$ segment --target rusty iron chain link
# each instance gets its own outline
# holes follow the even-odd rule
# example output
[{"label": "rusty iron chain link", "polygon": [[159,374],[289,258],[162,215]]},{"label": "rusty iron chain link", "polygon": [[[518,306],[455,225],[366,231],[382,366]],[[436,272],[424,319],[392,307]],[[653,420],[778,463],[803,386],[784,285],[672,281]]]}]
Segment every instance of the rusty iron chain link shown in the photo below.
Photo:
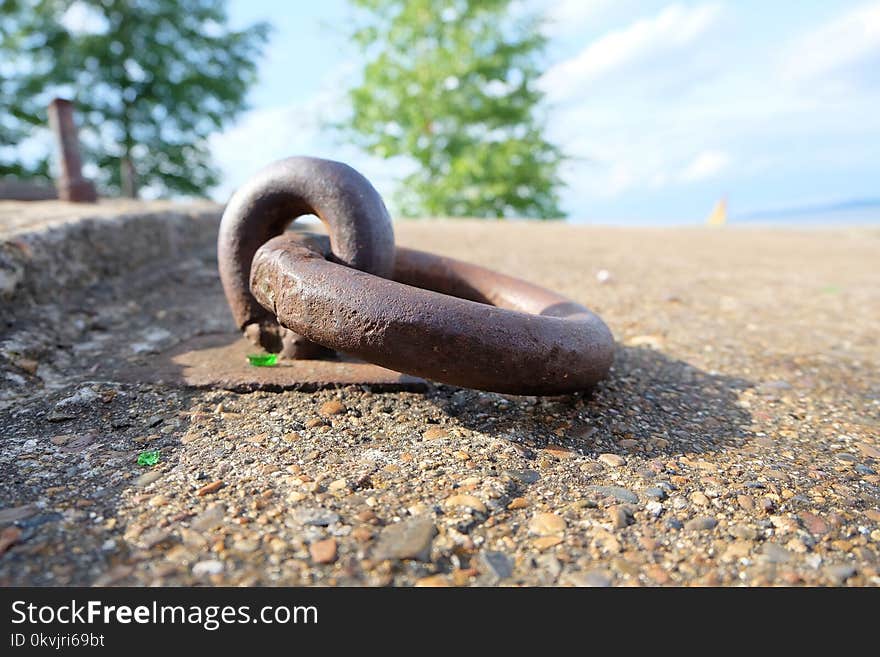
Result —
[{"label": "rusty iron chain link", "polygon": [[[609,372],[615,344],[610,330],[599,317],[586,308],[546,288],[472,264],[411,249],[395,248],[391,222],[381,197],[364,177],[343,163],[297,156],[268,166],[234,194],[223,215],[218,242],[219,269],[226,297],[239,328],[256,344],[285,357],[321,357],[333,349],[397,371],[463,387],[515,394],[559,394],[590,389]],[[290,222],[305,213],[319,216],[330,236],[283,232]]]}]

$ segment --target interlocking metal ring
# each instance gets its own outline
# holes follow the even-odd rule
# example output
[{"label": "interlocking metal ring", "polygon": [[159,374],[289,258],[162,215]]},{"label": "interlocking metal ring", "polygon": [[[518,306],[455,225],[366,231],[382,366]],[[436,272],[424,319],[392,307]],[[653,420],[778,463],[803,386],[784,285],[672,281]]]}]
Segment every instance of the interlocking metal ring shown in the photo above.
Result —
[{"label": "interlocking metal ring", "polygon": [[[515,394],[559,394],[590,389],[607,374],[613,358],[614,338],[605,323],[587,308],[542,287],[465,262],[403,247],[393,250],[393,266],[384,272],[387,243],[377,244],[382,233],[391,234],[390,221],[379,196],[368,182],[344,164],[295,157],[272,166],[236,194],[223,216],[219,256],[225,291],[241,328],[258,323],[267,334],[274,319],[291,332],[323,347],[338,350],[395,370],[458,386]],[[330,236],[286,233],[265,241],[270,232],[277,235],[296,214],[315,213],[326,223]],[[303,170],[325,173],[326,179],[303,178]],[[249,271],[250,287],[246,295],[242,293],[241,279]],[[330,197],[341,203],[328,212]],[[367,245],[343,251],[338,245]],[[324,191],[320,199],[313,194],[316,187]]]}]

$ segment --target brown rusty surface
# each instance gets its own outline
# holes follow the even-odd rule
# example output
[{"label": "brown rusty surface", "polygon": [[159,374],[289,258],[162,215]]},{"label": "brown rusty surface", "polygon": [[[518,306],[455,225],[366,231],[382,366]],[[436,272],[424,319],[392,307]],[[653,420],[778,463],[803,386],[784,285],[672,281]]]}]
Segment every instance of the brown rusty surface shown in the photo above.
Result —
[{"label": "brown rusty surface", "polygon": [[528,282],[467,263],[411,249],[397,249],[393,281],[330,262],[330,244],[325,236],[286,234],[272,239],[258,250],[252,262],[251,291],[266,309],[272,309],[281,324],[317,343],[399,371],[455,385],[511,394],[557,394],[591,389],[608,372],[613,358],[614,342],[611,333],[601,319],[586,308],[558,294]]},{"label": "brown rusty surface", "polygon": [[293,220],[302,215],[314,214],[323,221],[330,236],[334,260],[347,266],[385,277],[393,272],[394,240],[392,224],[380,195],[362,175],[343,163],[308,157],[290,157],[267,166],[234,193],[223,215],[218,241],[218,258],[221,280],[236,324],[255,344],[288,357],[310,358],[320,354],[323,350],[279,327],[273,315],[258,304],[249,291],[250,264],[257,249],[271,238],[282,233]]},{"label": "brown rusty surface", "polygon": [[64,201],[94,203],[97,199],[96,191],[92,182],[84,178],[81,171],[82,167],[78,135],[74,119],[73,103],[65,99],[55,98],[49,105],[49,115],[50,125],[55,135],[59,151],[59,168],[60,174],[56,182],[58,193],[58,198]]},{"label": "brown rusty surface", "polygon": [[166,352],[153,357],[145,365],[129,367],[116,373],[122,381],[178,383],[197,388],[219,388],[241,392],[260,390],[273,391],[290,390],[311,391],[343,385],[366,385],[374,392],[413,391],[424,391],[428,385],[423,379],[406,375],[344,356],[331,360],[280,360],[277,365],[269,367],[254,367],[248,362],[247,355],[259,351],[245,339],[231,334],[214,334],[193,338]]}]

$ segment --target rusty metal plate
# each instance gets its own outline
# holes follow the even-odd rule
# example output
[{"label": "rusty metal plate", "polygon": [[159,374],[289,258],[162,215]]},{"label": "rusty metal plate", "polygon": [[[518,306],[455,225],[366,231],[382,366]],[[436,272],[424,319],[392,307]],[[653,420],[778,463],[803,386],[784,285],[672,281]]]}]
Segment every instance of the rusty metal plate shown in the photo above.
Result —
[{"label": "rusty metal plate", "polygon": [[200,388],[220,388],[238,392],[295,390],[310,391],[347,385],[364,385],[376,392],[410,391],[422,392],[429,386],[424,379],[399,373],[385,368],[342,355],[329,360],[283,360],[273,367],[256,367],[249,364],[247,355],[259,351],[243,337],[229,334],[214,334],[194,338],[169,351],[153,357],[147,365],[130,367],[124,374],[124,379],[129,380],[177,384]]}]

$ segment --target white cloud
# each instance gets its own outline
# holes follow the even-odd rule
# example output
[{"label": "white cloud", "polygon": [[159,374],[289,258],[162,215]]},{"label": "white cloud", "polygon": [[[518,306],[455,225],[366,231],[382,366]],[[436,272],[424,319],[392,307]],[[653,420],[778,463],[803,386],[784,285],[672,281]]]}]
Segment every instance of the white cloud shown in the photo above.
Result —
[{"label": "white cloud", "polygon": [[62,17],[61,22],[66,29],[75,34],[98,34],[106,32],[108,25],[107,20],[99,13],[94,9],[81,2],[74,2],[69,7]]},{"label": "white cloud", "polygon": [[[700,37],[708,37],[720,14],[715,4],[689,8],[673,7],[597,38],[572,59],[557,65],[549,92],[552,107],[551,138],[576,160],[563,174],[568,186],[563,195],[565,207],[580,217],[600,206],[627,205],[632,198],[695,198],[716,193],[719,183],[739,200],[776,171],[798,171],[801,165],[840,171],[852,163],[836,164],[842,152],[864,160],[869,146],[852,148],[880,129],[880,113],[870,111],[880,100],[880,90],[870,84],[872,55],[874,10],[864,7],[848,11],[819,28],[814,20],[805,33],[783,30],[785,38],[751,44],[750,23],[765,19],[731,5],[725,13],[726,38],[707,47]],[[778,55],[804,50],[828,53],[820,67],[801,57],[801,70],[823,71],[822,85],[786,84]],[[851,70],[869,73],[863,80],[844,75]],[[844,34],[860,22],[858,36]],[[837,42],[848,38],[856,45],[846,46]],[[847,93],[826,93],[840,90],[845,81]],[[794,154],[809,149],[801,158]]]},{"label": "white cloud", "polygon": [[608,0],[556,0],[545,12],[546,23],[545,27],[547,32],[551,35],[565,34],[574,32],[582,28],[599,15],[611,4]]},{"label": "white cloud", "polygon": [[397,180],[410,172],[407,162],[370,157],[351,145],[341,144],[327,127],[327,123],[339,121],[346,105],[342,96],[344,86],[332,91],[326,91],[306,101],[248,112],[232,127],[210,137],[209,144],[214,160],[221,169],[221,185],[210,193],[213,199],[225,203],[235,190],[258,171],[274,161],[296,155],[319,157],[345,162],[359,171],[374,185],[388,205]]},{"label": "white cloud", "polygon": [[783,74],[786,78],[798,81],[806,81],[835,73],[859,63],[873,55],[880,56],[880,2],[874,2],[859,7],[844,14],[794,41],[786,50],[783,63]]},{"label": "white cloud", "polygon": [[716,22],[721,13],[718,5],[711,4],[692,7],[673,5],[666,7],[655,17],[642,19],[622,29],[609,32],[591,43],[574,56],[551,67],[541,79],[541,85],[553,100],[559,100],[576,94],[593,81],[634,62],[655,56],[657,53],[680,49],[692,43]]},{"label": "white cloud", "polygon": [[222,172],[223,184],[211,195],[224,202],[235,189],[257,171],[269,163],[287,156],[312,153],[315,149],[320,130],[319,119],[322,102],[321,98],[303,103],[252,111],[243,116],[235,126],[223,132],[212,135],[209,141],[211,151]]},{"label": "white cloud", "polygon": [[726,152],[714,151],[704,151],[700,153],[684,168],[678,178],[684,182],[696,182],[711,178],[723,171],[727,167],[730,162],[730,158]]},{"label": "white cloud", "polygon": [[604,185],[603,194],[609,197],[617,196],[631,187],[636,181],[636,175],[629,165],[629,163],[623,162],[616,162],[610,168]]}]

